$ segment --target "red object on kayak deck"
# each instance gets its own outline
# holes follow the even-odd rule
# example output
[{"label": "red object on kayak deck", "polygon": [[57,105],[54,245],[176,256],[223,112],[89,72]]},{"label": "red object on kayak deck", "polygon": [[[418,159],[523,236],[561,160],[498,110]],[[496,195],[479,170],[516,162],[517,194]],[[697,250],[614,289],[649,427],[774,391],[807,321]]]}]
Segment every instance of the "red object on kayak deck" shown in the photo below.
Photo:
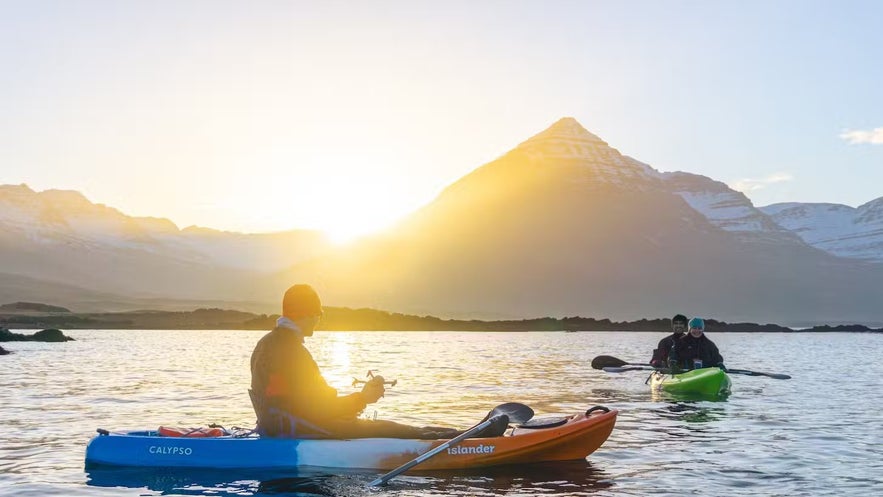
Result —
[{"label": "red object on kayak deck", "polygon": [[200,438],[211,437],[218,437],[226,435],[225,431],[220,428],[206,428],[202,427],[196,428],[185,428],[160,426],[157,433],[161,436],[170,437],[196,437]]}]

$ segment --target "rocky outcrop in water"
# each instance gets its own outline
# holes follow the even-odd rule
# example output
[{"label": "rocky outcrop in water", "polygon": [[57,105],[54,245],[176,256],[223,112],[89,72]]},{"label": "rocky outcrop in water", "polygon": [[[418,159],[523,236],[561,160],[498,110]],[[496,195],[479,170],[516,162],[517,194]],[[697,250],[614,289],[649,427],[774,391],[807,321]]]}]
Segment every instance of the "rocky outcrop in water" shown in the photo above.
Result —
[{"label": "rocky outcrop in water", "polygon": [[74,339],[63,334],[62,330],[56,329],[47,329],[37,332],[32,335],[27,335],[15,333],[12,332],[7,329],[0,328],[0,342],[25,341],[54,342],[60,342],[73,341]]}]

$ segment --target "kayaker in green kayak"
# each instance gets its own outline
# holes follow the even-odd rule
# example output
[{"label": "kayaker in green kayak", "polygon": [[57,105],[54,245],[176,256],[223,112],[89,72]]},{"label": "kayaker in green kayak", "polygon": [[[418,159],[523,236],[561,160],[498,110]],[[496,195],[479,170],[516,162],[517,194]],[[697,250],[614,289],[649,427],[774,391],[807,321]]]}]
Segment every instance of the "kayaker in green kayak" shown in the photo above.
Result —
[{"label": "kayaker in green kayak", "polygon": [[460,430],[437,427],[416,427],[383,420],[369,420],[357,418],[367,405],[377,402],[385,393],[384,378],[378,375],[366,382],[360,392],[339,396],[336,390],[327,384],[311,354],[304,346],[304,338],[312,335],[322,316],[323,312],[319,296],[311,286],[300,284],[289,287],[283,298],[281,315],[275,328],[258,341],[251,358],[251,396],[258,420],[258,431],[265,435],[307,438],[369,438],[373,437],[423,439],[450,438],[459,434]]},{"label": "kayaker in green kayak", "polygon": [[688,318],[681,314],[676,314],[671,320],[671,326],[673,333],[660,340],[656,349],[654,349],[652,358],[649,363],[653,366],[663,368],[668,366],[668,362],[669,354],[678,339],[684,336],[687,330]]},{"label": "kayaker in green kayak", "polygon": [[681,369],[688,370],[712,367],[723,367],[724,360],[717,347],[704,333],[705,325],[703,318],[695,317],[688,322],[688,333],[676,340],[674,349],[671,353],[671,357]]}]

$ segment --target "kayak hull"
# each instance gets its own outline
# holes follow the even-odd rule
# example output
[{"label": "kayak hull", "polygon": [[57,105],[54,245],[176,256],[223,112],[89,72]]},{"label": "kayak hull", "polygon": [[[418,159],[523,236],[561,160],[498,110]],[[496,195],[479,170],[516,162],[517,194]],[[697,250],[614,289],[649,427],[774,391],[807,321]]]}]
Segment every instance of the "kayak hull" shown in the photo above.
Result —
[{"label": "kayak hull", "polygon": [[728,375],[722,370],[716,367],[698,369],[674,375],[655,372],[650,376],[650,385],[653,390],[675,394],[688,394],[710,396],[726,395],[730,392],[731,381]]},{"label": "kayak hull", "polygon": [[[158,436],[155,431],[131,431],[95,436],[86,448],[86,467],[97,466],[220,468],[291,468],[310,467],[389,470],[397,467],[442,444],[448,440],[425,440],[374,438],[341,440],[321,440],[274,438],[256,436],[240,437],[229,436],[200,438]],[[614,427],[617,411],[596,411],[570,416],[564,425],[539,429],[515,428],[502,437],[467,439],[420,464],[419,470],[435,470],[484,467],[488,466],[582,459],[592,453],[605,442]]]}]

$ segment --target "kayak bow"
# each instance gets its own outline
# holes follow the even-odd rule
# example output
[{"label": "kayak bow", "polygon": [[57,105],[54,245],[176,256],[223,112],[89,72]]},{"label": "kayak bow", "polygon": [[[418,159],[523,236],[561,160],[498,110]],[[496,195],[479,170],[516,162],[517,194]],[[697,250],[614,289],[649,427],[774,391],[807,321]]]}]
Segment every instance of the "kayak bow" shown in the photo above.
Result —
[{"label": "kayak bow", "polygon": [[729,393],[731,385],[730,377],[721,369],[716,367],[708,367],[689,371],[675,375],[667,374],[657,371],[651,374],[649,381],[651,388],[655,391],[661,391],[674,394],[691,394],[711,396],[723,395]]}]

